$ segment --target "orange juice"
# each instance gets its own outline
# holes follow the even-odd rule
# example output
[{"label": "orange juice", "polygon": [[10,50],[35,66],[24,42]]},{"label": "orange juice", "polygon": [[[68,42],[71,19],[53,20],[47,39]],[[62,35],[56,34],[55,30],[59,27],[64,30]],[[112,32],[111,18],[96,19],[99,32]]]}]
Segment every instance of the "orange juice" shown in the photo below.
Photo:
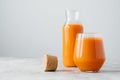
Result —
[{"label": "orange juice", "polygon": [[62,37],[63,41],[63,56],[62,54],[63,61],[63,65],[68,67],[72,67],[76,66],[73,60],[74,46],[75,41],[76,37],[77,32],[78,33],[82,33],[83,32],[83,28],[81,24],[65,24],[63,27],[63,39]]},{"label": "orange juice", "polygon": [[103,45],[102,38],[98,38],[92,37],[90,38],[76,38],[76,41],[74,51],[74,59],[75,63],[81,71],[99,71],[99,70],[103,64],[105,60],[104,50]]}]

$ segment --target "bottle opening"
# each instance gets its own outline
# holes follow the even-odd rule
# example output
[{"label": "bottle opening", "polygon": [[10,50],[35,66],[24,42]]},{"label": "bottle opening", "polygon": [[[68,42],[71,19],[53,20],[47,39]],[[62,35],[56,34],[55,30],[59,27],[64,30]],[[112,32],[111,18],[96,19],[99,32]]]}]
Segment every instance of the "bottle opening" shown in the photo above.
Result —
[{"label": "bottle opening", "polygon": [[75,10],[66,10],[66,16],[67,20],[66,18],[67,21],[65,22],[70,23],[76,24],[80,23],[79,15],[79,11]]}]

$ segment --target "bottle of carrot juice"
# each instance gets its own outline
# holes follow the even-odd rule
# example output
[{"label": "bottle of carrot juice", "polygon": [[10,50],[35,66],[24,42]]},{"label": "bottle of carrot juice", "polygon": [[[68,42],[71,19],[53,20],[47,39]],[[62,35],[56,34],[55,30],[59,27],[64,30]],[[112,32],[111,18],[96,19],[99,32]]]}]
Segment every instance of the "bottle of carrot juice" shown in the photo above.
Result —
[{"label": "bottle of carrot juice", "polygon": [[81,23],[80,22],[79,16],[79,12],[74,10],[69,10],[71,11],[66,11],[66,15],[67,17],[66,22],[63,27],[62,32],[63,45],[62,49],[63,47],[62,57],[63,61],[63,65],[67,67],[75,67],[76,66],[73,60],[74,48],[74,47],[76,36],[78,33],[83,33],[83,27]]}]

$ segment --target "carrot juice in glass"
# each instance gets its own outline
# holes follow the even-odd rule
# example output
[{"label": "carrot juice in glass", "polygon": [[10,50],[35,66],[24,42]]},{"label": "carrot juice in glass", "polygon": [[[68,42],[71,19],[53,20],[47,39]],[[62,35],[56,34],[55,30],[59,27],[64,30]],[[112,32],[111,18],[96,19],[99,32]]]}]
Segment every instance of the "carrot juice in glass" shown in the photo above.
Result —
[{"label": "carrot juice in glass", "polygon": [[83,31],[83,27],[81,23],[80,24],[79,16],[79,12],[74,10],[69,10],[71,11],[66,11],[67,17],[66,23],[64,25],[62,29],[62,37],[63,45],[62,49],[63,47],[62,55],[63,65],[67,67],[75,67],[76,66],[73,60],[74,48],[74,47],[76,36],[78,33],[82,33]]},{"label": "carrot juice in glass", "polygon": [[104,47],[103,44],[103,40],[102,38],[97,35],[99,34],[93,33],[82,33],[84,34],[79,34],[76,36],[76,40],[74,50],[74,61],[78,68],[82,71],[89,71],[98,72],[102,66],[105,60],[104,48],[102,47]]}]

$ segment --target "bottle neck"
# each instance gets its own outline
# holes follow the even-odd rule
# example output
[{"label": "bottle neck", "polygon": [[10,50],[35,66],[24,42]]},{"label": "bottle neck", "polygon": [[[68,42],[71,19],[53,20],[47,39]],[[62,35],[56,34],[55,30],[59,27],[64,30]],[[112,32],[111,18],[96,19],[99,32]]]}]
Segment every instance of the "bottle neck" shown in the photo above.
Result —
[{"label": "bottle neck", "polygon": [[74,10],[70,11],[68,11],[70,10],[66,11],[66,24],[80,24],[79,13],[79,12]]}]

